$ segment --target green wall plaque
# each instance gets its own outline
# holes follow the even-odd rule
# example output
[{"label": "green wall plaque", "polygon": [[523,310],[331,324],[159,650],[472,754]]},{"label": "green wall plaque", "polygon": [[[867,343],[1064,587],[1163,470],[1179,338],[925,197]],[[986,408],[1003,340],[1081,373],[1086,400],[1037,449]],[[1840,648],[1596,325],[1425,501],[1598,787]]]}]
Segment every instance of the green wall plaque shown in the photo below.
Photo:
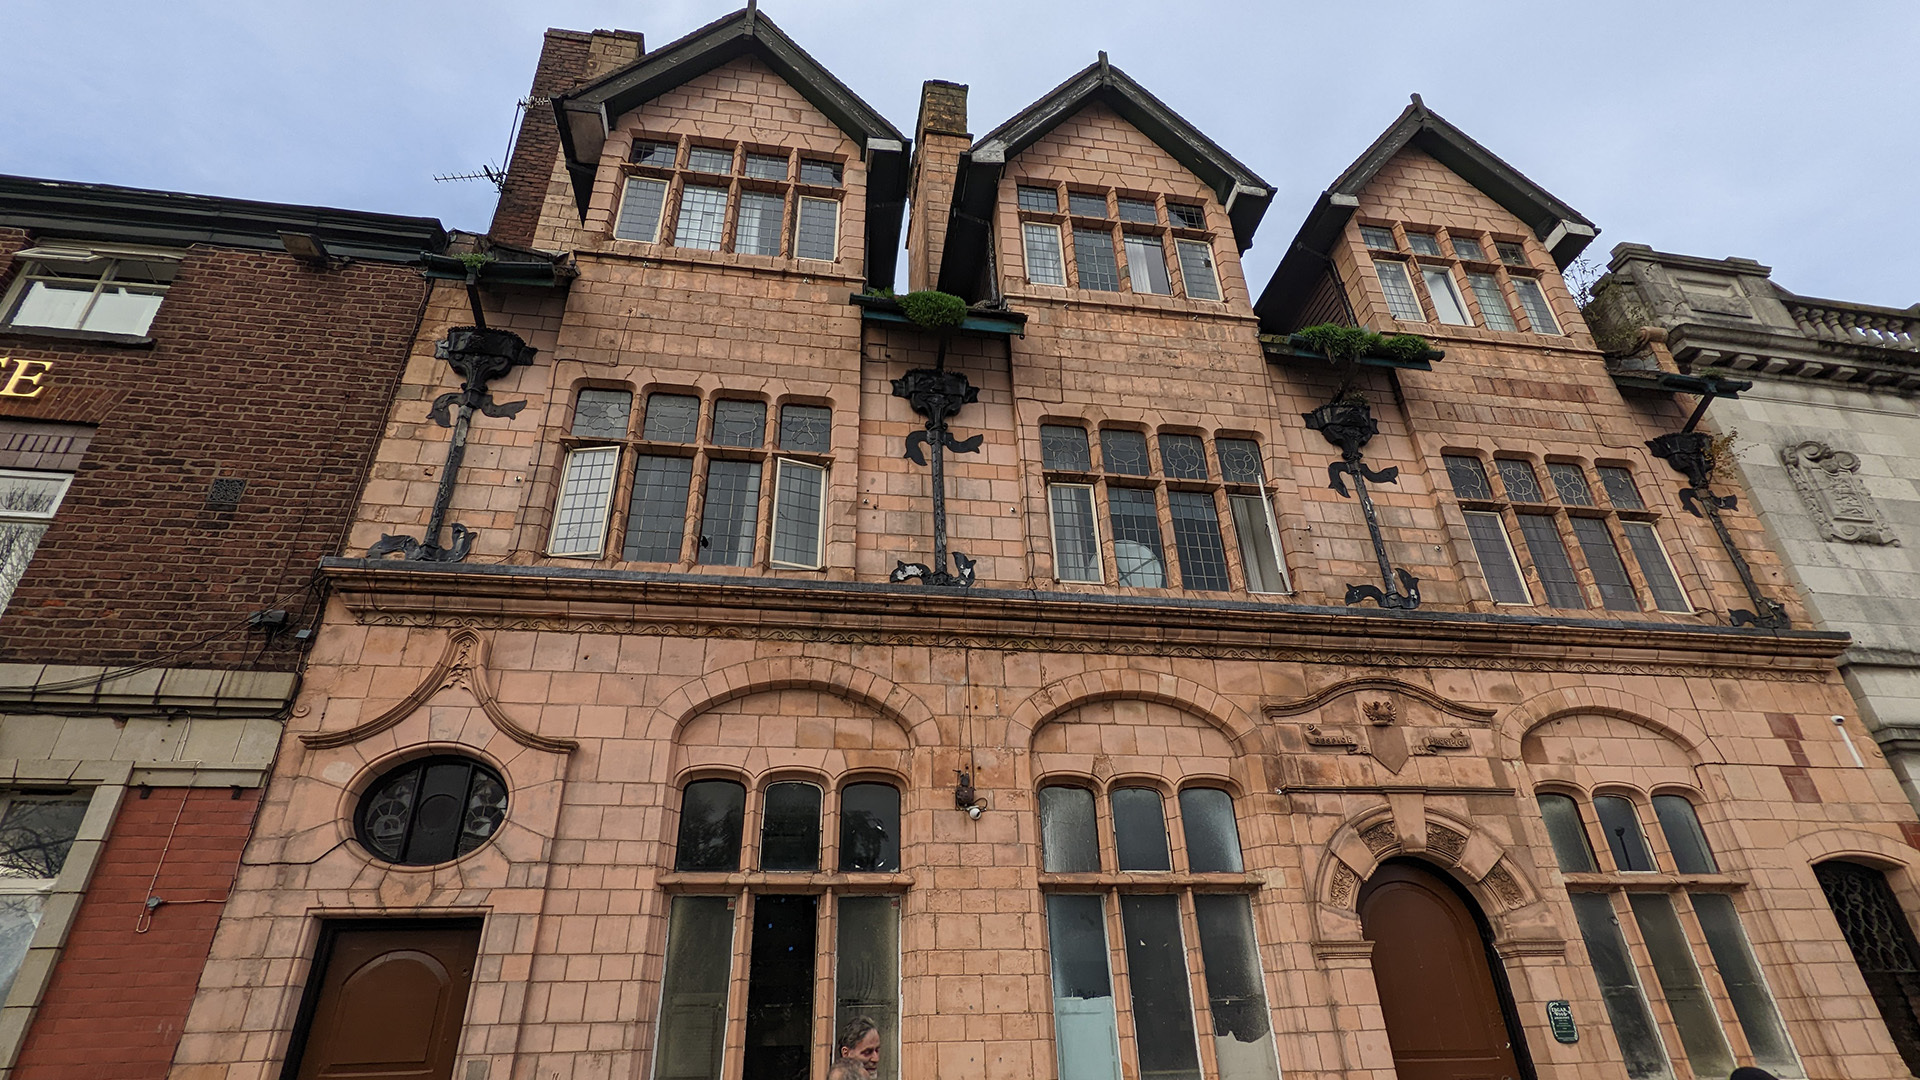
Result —
[{"label": "green wall plaque", "polygon": [[1551,1000],[1546,1005],[1546,1011],[1552,1033],[1557,1041],[1564,1044],[1571,1044],[1577,1042],[1579,1037],[1569,1002],[1565,1000]]}]

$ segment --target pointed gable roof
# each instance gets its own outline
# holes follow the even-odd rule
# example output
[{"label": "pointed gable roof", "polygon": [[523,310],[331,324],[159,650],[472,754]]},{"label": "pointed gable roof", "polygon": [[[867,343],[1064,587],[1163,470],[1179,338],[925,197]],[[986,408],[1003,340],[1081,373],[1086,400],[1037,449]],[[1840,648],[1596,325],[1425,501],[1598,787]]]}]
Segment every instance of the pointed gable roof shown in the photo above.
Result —
[{"label": "pointed gable roof", "polygon": [[1573,261],[1599,232],[1593,223],[1429,109],[1417,94],[1394,123],[1320,195],[1254,308],[1268,332],[1281,332],[1308,300],[1345,225],[1359,205],[1358,195],[1388,162],[1409,145],[1421,149],[1528,225],[1562,268]]},{"label": "pointed gable roof", "polygon": [[906,193],[909,139],[750,4],[586,85],[553,97],[563,154],[572,179],[578,210],[585,217],[602,147],[614,121],[623,114],[735,59],[749,55],[763,62],[862,147],[867,166],[867,261],[869,283],[884,286],[892,280]]}]

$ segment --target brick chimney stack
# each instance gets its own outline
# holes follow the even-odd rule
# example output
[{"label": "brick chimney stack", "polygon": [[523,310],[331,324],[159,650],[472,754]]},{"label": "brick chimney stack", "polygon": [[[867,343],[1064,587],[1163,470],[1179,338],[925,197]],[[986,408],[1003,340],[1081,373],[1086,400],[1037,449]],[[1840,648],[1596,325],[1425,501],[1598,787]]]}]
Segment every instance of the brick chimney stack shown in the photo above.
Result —
[{"label": "brick chimney stack", "polygon": [[561,143],[550,99],[635,61],[644,53],[644,37],[639,31],[595,30],[591,33],[551,28],[546,33],[529,94],[531,103],[527,106],[512,152],[489,235],[494,239],[523,246],[531,245],[553,178]]},{"label": "brick chimney stack", "polygon": [[925,81],[916,129],[910,192],[910,209],[907,244],[907,279],[909,291],[932,288],[937,280],[960,157],[972,144],[967,128],[967,85],[937,80]]}]

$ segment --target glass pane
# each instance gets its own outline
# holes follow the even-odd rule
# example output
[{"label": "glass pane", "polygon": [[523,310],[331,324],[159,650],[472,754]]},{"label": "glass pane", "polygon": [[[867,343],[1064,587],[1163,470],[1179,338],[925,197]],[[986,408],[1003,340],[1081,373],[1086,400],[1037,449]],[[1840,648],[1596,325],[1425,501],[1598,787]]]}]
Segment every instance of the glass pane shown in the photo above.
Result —
[{"label": "glass pane", "polygon": [[1444,268],[1422,267],[1422,276],[1440,321],[1451,325],[1472,325],[1450,273]]},{"label": "glass pane", "polygon": [[1109,487],[1108,495],[1118,581],[1121,585],[1146,588],[1166,588],[1165,561],[1154,493],[1151,489]]},{"label": "glass pane", "polygon": [[788,175],[788,158],[783,155],[775,155],[748,153],[745,160],[745,175],[754,179],[785,180]]},{"label": "glass pane", "polygon": [[1586,609],[1586,599],[1573,568],[1563,540],[1552,514],[1518,514],[1518,520],[1536,571],[1540,577],[1550,607]]},{"label": "glass pane", "polygon": [[45,896],[38,893],[23,894],[0,894],[0,1001],[4,1001],[23,963],[42,916]]},{"label": "glass pane", "polygon": [[1379,261],[1374,264],[1377,276],[1383,289],[1389,313],[1393,318],[1408,321],[1425,321],[1425,315],[1411,286],[1405,266],[1395,261]]},{"label": "glass pane", "polygon": [[673,166],[677,151],[677,144],[652,141],[635,141],[632,145],[629,160],[636,164],[665,168],[669,168]]},{"label": "glass pane", "polygon": [[765,402],[724,399],[715,402],[711,439],[714,443],[724,446],[754,448],[762,445],[765,435],[767,408]]},{"label": "glass pane", "polygon": [[93,295],[97,278],[78,280],[65,279],[57,281],[38,280],[31,282],[9,321],[13,325],[71,329],[78,329]]},{"label": "glass pane", "polygon": [[1556,794],[1540,794],[1537,800],[1560,871],[1568,873],[1597,873],[1597,867],[1585,828],[1574,800],[1568,796]]},{"label": "glass pane", "polygon": [[1477,511],[1465,513],[1465,522],[1493,600],[1498,603],[1531,604],[1530,592],[1521,575],[1500,513]]},{"label": "glass pane", "polygon": [[1194,900],[1208,996],[1212,1016],[1217,1075],[1224,1080],[1279,1080],[1279,1071],[1260,960],[1247,896],[1196,894]]},{"label": "glass pane", "polygon": [[1411,250],[1417,254],[1438,256],[1442,254],[1437,239],[1433,234],[1409,231],[1407,237]]},{"label": "glass pane", "polygon": [[1571,463],[1548,463],[1548,470],[1561,502],[1577,506],[1595,506],[1592,492],[1585,475],[1579,466]]},{"label": "glass pane", "polygon": [[842,181],[842,165],[837,162],[815,159],[801,158],[799,177],[802,183],[830,186],[839,186]]},{"label": "glass pane", "polygon": [[109,284],[102,289],[80,328],[90,331],[134,335],[145,334],[164,298],[163,294],[146,289],[128,289]]},{"label": "glass pane", "polygon": [[1068,199],[1070,213],[1077,216],[1108,217],[1107,201],[1105,195],[1069,192]]},{"label": "glass pane", "polygon": [[1644,509],[1645,505],[1637,489],[1630,470],[1622,467],[1601,465],[1596,468],[1613,506],[1618,509]]},{"label": "glass pane", "polygon": [[1244,870],[1240,843],[1231,796],[1225,791],[1207,788],[1187,788],[1178,794],[1189,871],[1197,873],[1219,872],[1238,873]]},{"label": "glass pane", "polygon": [[1122,870],[1166,871],[1171,869],[1168,839],[1165,827],[1161,795],[1155,790],[1142,788],[1117,788],[1111,794],[1118,868]]},{"label": "glass pane", "polygon": [[1119,287],[1119,273],[1111,234],[1103,230],[1074,229],[1075,262],[1078,274],[1078,288],[1102,291],[1117,291]]},{"label": "glass pane", "polygon": [[1055,189],[1021,185],[1017,189],[1017,208],[1023,211],[1053,213],[1058,211],[1058,194]]},{"label": "glass pane", "polygon": [[1574,516],[1569,518],[1571,525],[1601,594],[1604,607],[1610,610],[1640,611],[1640,602],[1604,519]]},{"label": "glass pane", "polygon": [[1203,443],[1200,437],[1186,434],[1160,434],[1159,441],[1163,468],[1168,478],[1205,480],[1208,476],[1208,467]]},{"label": "glass pane", "polygon": [[1151,468],[1145,436],[1140,432],[1126,429],[1104,428],[1099,432],[1105,472],[1139,476],[1150,475]]},{"label": "glass pane", "polygon": [[806,453],[828,453],[831,445],[831,410],[827,407],[797,404],[786,404],[780,410],[779,444],[782,449]]},{"label": "glass pane", "polygon": [[812,1058],[817,914],[817,896],[760,895],[753,898],[753,917],[746,1015],[743,1080],[790,1080],[808,1076]]},{"label": "glass pane", "polygon": [[455,858],[473,771],[471,763],[465,760],[440,760],[428,763],[423,767],[418,800],[401,861],[411,865],[430,865]]},{"label": "glass pane", "polygon": [[845,1031],[851,1021],[861,1017],[875,1024],[881,1048],[877,1080],[894,1080],[899,1074],[899,897],[886,896],[842,896],[838,901],[835,1032]]},{"label": "glass pane", "polygon": [[742,253],[773,256],[779,255],[784,223],[784,199],[778,195],[756,192],[743,192],[735,236],[735,250]]},{"label": "glass pane", "polygon": [[1454,493],[1459,499],[1488,501],[1493,498],[1489,478],[1484,464],[1479,458],[1461,455],[1443,455],[1443,461]]},{"label": "glass pane", "polygon": [[1531,278],[1514,276],[1513,283],[1516,294],[1534,333],[1558,335],[1561,331],[1541,288],[1537,281]]},{"label": "glass pane", "polygon": [[1122,895],[1120,899],[1124,929],[1140,1080],[1201,1080],[1188,973],[1180,925],[1179,898],[1173,895]]},{"label": "glass pane", "polygon": [[578,438],[619,439],[626,435],[633,396],[629,391],[586,388],[580,391],[576,400],[572,434]]},{"label": "glass pane", "polygon": [[838,220],[839,202],[827,199],[803,198],[799,200],[798,222],[795,239],[795,255],[799,258],[823,261],[835,261],[838,257]]},{"label": "glass pane", "polygon": [[1714,1005],[1708,994],[1670,895],[1665,893],[1633,893],[1627,895],[1689,1063],[1696,1076],[1721,1076],[1733,1071],[1732,1055]]},{"label": "glass pane", "polygon": [[51,879],[59,876],[90,801],[85,795],[59,798],[16,798],[10,801],[0,819],[0,878]]},{"label": "glass pane", "polygon": [[1572,893],[1570,898],[1630,1080],[1671,1080],[1672,1074],[1655,1022],[1637,980],[1627,944],[1616,919],[1609,896],[1601,893]]},{"label": "glass pane", "polygon": [[1468,272],[1467,277],[1486,326],[1490,329],[1511,332],[1519,329],[1497,280],[1494,275],[1482,272]]},{"label": "glass pane", "polygon": [[25,575],[38,544],[49,529],[49,525],[29,522],[0,522],[0,612],[4,610]]},{"label": "glass pane", "polygon": [[1650,872],[1655,869],[1633,805],[1628,799],[1619,796],[1599,795],[1594,797],[1593,803],[1602,831],[1613,857],[1616,870],[1623,872]]},{"label": "glass pane", "polygon": [[1667,558],[1652,524],[1644,522],[1622,522],[1623,530],[1659,610],[1684,613],[1692,610]]},{"label": "glass pane", "polygon": [[692,443],[696,440],[699,415],[699,400],[696,396],[662,393],[648,395],[642,436],[645,440],[680,443]]},{"label": "glass pane", "polygon": [[893,872],[900,868],[900,795],[897,788],[885,783],[855,783],[847,786],[841,793],[840,868],[842,872],[866,871]]},{"label": "glass pane", "polygon": [[745,789],[740,783],[722,778],[689,782],[684,791],[679,826],[675,870],[680,871],[709,871],[732,872],[738,871],[744,813]]},{"label": "glass pane", "polygon": [[374,853],[389,861],[399,861],[404,853],[406,837],[410,828],[422,770],[410,767],[388,777],[362,805],[362,838]]},{"label": "glass pane", "polygon": [[760,859],[761,869],[767,871],[815,871],[819,869],[820,831],[822,792],[817,785],[801,782],[782,782],[770,785],[765,791]]},{"label": "glass pane", "polygon": [[1526,266],[1527,262],[1523,245],[1513,242],[1496,241],[1496,248],[1501,261],[1507,265],[1516,266]]},{"label": "glass pane", "polygon": [[1756,1065],[1786,1078],[1805,1075],[1742,926],[1731,897],[1715,893],[1695,893],[1689,895],[1719,975],[1728,992]]},{"label": "glass pane", "polygon": [[715,174],[727,174],[732,171],[733,155],[731,150],[718,148],[692,147],[689,152],[688,169],[694,171]]},{"label": "glass pane", "polygon": [[1227,438],[1218,438],[1215,444],[1223,479],[1228,483],[1264,484],[1264,475],[1258,444],[1252,440]]},{"label": "glass pane", "polygon": [[1059,1080],[1121,1080],[1115,1006],[1112,994],[1105,918],[1101,896],[1055,893],[1047,897],[1047,907],[1057,1059]]},{"label": "glass pane", "polygon": [[1464,260],[1479,261],[1486,261],[1485,252],[1478,240],[1468,237],[1455,234],[1449,237],[1457,257]]},{"label": "glass pane", "polygon": [[733,954],[733,902],[726,897],[675,896],[671,905],[654,1080],[720,1080],[726,1022],[728,987],[731,975],[730,960]]},{"label": "glass pane", "polygon": [[1045,469],[1082,472],[1091,471],[1088,435],[1083,427],[1063,425],[1041,425],[1040,432],[1043,465]]},{"label": "glass pane", "polygon": [[1290,591],[1284,570],[1269,504],[1264,496],[1250,495],[1230,495],[1228,499],[1233,516],[1249,592],[1257,593],[1285,593]]},{"label": "glass pane", "polygon": [[1093,793],[1087,789],[1068,786],[1051,786],[1040,789],[1039,796],[1043,865],[1046,872],[1059,873],[1098,872],[1100,865]]},{"label": "glass pane", "polygon": [[1176,245],[1185,291],[1189,298],[1214,301],[1222,299],[1219,283],[1213,258],[1213,249],[1209,243],[1190,240],[1178,240]]},{"label": "glass pane", "polygon": [[1202,229],[1206,228],[1204,206],[1171,202],[1167,203],[1170,222],[1175,228]]},{"label": "glass pane", "polygon": [[634,488],[622,558],[628,561],[672,562],[680,560],[685,530],[685,518],[690,488],[693,462],[691,458],[640,454],[636,463]]},{"label": "glass pane", "polygon": [[1230,587],[1217,509],[1211,494],[1202,492],[1177,492],[1168,492],[1180,569],[1181,587],[1190,590],[1223,591]]},{"label": "glass pane", "polygon": [[1166,265],[1164,248],[1159,238],[1128,235],[1123,238],[1131,287],[1135,293],[1166,295],[1171,294],[1171,284]]},{"label": "glass pane", "polygon": [[630,178],[628,182],[615,232],[616,238],[646,242],[657,242],[659,225],[668,187],[667,181],[644,178]]},{"label": "glass pane", "polygon": [[728,195],[727,189],[689,184],[683,186],[674,244],[679,247],[708,250],[719,250],[722,239]]},{"label": "glass pane", "polygon": [[1360,231],[1364,243],[1369,249],[1391,251],[1397,250],[1397,244],[1393,232],[1388,228],[1373,226],[1361,226]]},{"label": "glass pane", "polygon": [[503,783],[488,770],[476,767],[472,772],[455,855],[464,855],[484,845],[497,831],[504,818],[507,799],[507,793]]},{"label": "glass pane", "polygon": [[1537,474],[1529,462],[1512,459],[1497,459],[1496,465],[1505,487],[1507,497],[1512,501],[1526,503],[1542,503],[1546,501],[1539,484]]},{"label": "glass pane", "polygon": [[1121,197],[1117,200],[1120,220],[1133,223],[1158,224],[1158,218],[1154,203],[1151,201]]},{"label": "glass pane", "polygon": [[1061,286],[1065,284],[1059,229],[1054,226],[1027,222],[1023,227],[1026,269],[1029,282],[1042,285]]},{"label": "glass pane", "polygon": [[1093,504],[1093,490],[1090,485],[1048,485],[1053,535],[1056,577],[1061,581],[1100,582],[1103,578]]},{"label": "glass pane", "polygon": [[549,552],[556,555],[587,555],[598,556],[601,552],[619,454],[619,447],[597,447],[572,451],[567,456],[559,501],[556,507]]},{"label": "glass pane", "polygon": [[821,530],[826,470],[817,466],[781,458],[777,464],[777,474],[773,525],[771,539],[771,561],[777,564],[813,568],[821,565]]},{"label": "glass pane", "polygon": [[1679,874],[1718,874],[1719,869],[1692,803],[1684,797],[1675,795],[1655,795],[1651,801]]},{"label": "glass pane", "polygon": [[699,563],[711,565],[748,566],[752,561],[757,524],[761,466],[759,462],[710,460],[698,558]]}]

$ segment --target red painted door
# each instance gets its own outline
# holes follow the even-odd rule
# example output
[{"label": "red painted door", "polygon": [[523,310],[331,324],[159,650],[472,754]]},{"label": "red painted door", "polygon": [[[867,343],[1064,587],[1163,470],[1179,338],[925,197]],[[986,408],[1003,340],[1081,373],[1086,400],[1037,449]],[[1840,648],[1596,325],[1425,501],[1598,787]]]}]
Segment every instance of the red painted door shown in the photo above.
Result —
[{"label": "red painted door", "polygon": [[323,968],[306,1025],[297,1080],[446,1080],[452,1076],[463,1016],[479,941],[479,925],[463,922],[385,927],[343,926],[325,930]]},{"label": "red painted door", "polygon": [[1478,922],[1462,897],[1434,873],[1409,864],[1388,864],[1375,872],[1360,900],[1364,937],[1373,942],[1372,965],[1399,1080],[1519,1080],[1521,1075]]}]

